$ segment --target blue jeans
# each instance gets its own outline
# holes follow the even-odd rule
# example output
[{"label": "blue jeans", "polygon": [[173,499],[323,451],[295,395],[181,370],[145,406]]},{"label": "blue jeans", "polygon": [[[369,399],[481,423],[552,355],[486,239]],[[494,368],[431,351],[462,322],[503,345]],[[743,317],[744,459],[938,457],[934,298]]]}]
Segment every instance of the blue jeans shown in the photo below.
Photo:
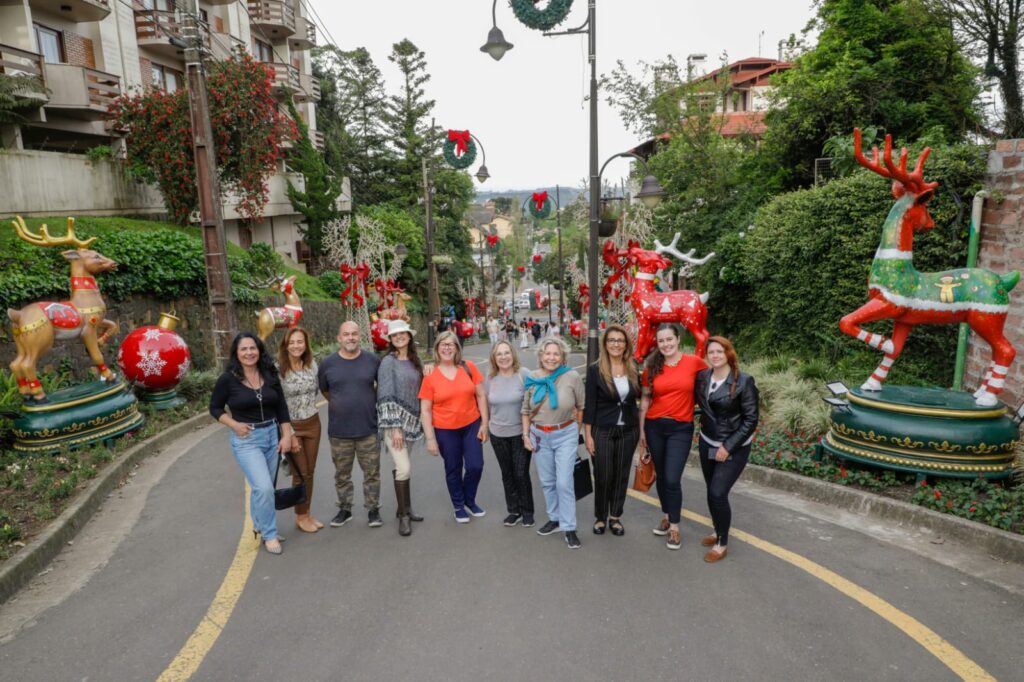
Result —
[{"label": "blue jeans", "polygon": [[577,424],[562,429],[546,433],[534,427],[530,429],[531,439],[534,445],[534,456],[546,503],[546,511],[550,521],[558,522],[561,530],[567,532],[576,530],[576,501],[574,487],[574,470],[578,447],[579,428]]},{"label": "blue jeans", "polygon": [[477,439],[481,420],[477,419],[469,425],[456,429],[435,428],[435,435],[440,453],[444,461],[447,486],[454,511],[462,510],[467,505],[476,504],[476,496],[484,464],[482,443]]},{"label": "blue jeans", "polygon": [[667,417],[645,420],[645,437],[656,471],[656,487],[662,510],[667,516],[670,524],[679,524],[683,500],[681,482],[683,471],[691,449],[694,430],[693,422],[681,422]]},{"label": "blue jeans", "polygon": [[254,527],[261,535],[264,541],[277,539],[274,475],[276,471],[278,459],[277,451],[279,440],[277,423],[273,423],[266,426],[254,429],[250,435],[240,439],[234,432],[230,430],[230,444],[235,458],[251,488],[250,511]]}]

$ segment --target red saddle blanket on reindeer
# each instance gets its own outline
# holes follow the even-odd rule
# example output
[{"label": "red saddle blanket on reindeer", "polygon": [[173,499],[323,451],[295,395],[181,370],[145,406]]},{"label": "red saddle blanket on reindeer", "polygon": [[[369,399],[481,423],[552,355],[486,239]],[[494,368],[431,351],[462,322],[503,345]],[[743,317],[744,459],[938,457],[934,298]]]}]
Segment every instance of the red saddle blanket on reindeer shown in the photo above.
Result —
[{"label": "red saddle blanket on reindeer", "polygon": [[73,330],[78,328],[82,323],[82,317],[78,310],[68,302],[38,302],[37,304],[43,311],[45,315],[55,329],[66,330]]}]

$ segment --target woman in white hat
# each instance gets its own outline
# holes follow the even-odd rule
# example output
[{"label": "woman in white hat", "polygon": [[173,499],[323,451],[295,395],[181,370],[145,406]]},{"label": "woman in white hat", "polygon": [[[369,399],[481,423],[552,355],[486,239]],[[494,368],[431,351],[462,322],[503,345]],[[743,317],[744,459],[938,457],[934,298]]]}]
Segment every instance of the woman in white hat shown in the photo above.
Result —
[{"label": "woman in white hat", "polygon": [[380,362],[377,378],[377,411],[380,436],[394,463],[393,475],[398,508],[399,534],[406,537],[412,533],[411,521],[423,521],[412,512],[410,498],[410,468],[409,445],[423,438],[418,395],[423,374],[423,366],[418,356],[414,339],[415,332],[405,320],[390,320],[387,335],[389,342],[388,352]]}]

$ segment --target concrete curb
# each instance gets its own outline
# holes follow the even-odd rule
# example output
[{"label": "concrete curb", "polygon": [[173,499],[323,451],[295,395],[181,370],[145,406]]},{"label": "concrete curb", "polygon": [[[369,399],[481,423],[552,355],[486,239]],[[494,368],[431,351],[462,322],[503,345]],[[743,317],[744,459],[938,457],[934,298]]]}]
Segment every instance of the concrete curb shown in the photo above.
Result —
[{"label": "concrete curb", "polygon": [[33,578],[48,564],[88,521],[105,500],[108,495],[136,464],[147,457],[156,454],[179,438],[195,430],[204,422],[209,422],[209,415],[204,412],[174,426],[130,448],[95,479],[88,486],[69,507],[25,547],[0,568],[0,604],[4,603]]},{"label": "concrete curb", "polygon": [[742,479],[748,482],[796,494],[803,498],[893,522],[897,525],[926,529],[941,537],[958,541],[966,546],[986,553],[1001,560],[1024,564],[1024,536],[928,509],[873,493],[763,466],[751,465],[745,469]]}]

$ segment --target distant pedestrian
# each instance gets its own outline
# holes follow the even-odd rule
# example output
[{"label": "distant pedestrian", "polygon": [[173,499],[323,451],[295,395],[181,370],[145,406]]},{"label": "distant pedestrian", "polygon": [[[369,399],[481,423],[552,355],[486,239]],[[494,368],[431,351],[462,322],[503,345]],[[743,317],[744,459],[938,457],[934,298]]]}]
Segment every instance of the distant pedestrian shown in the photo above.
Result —
[{"label": "distant pedestrian", "polygon": [[489,372],[485,383],[490,417],[489,426],[492,446],[501,471],[507,511],[504,525],[510,527],[522,523],[526,528],[534,525],[534,508],[530,472],[531,452],[524,447],[521,410],[528,370],[520,367],[519,359],[512,345],[507,342],[500,342],[491,350]]},{"label": "distant pedestrian", "polygon": [[329,525],[339,527],[351,520],[354,488],[351,478],[354,461],[358,460],[363,476],[364,507],[368,510],[368,525],[375,528],[382,525],[379,510],[380,474],[380,455],[378,439],[376,382],[379,362],[376,355],[360,350],[360,327],[354,321],[347,321],[340,325],[338,339],[340,346],[339,351],[324,359],[319,368],[318,377],[319,388],[328,402],[328,432],[335,469],[335,482],[339,510]]},{"label": "distant pedestrian", "polygon": [[698,373],[694,387],[696,400],[701,409],[699,451],[702,472],[707,485],[707,500],[715,531],[702,539],[702,545],[711,548],[704,557],[705,562],[717,562],[726,556],[731,518],[731,509],[727,495],[748,462],[754,430],[757,426],[759,414],[758,391],[753,377],[740,371],[738,358],[732,345],[726,338],[715,336],[709,338],[706,346],[708,363],[712,366]]},{"label": "distant pedestrian", "polygon": [[469,523],[470,516],[483,517],[486,511],[477,504],[476,496],[484,464],[482,445],[487,440],[489,415],[482,375],[472,362],[463,360],[459,341],[454,333],[446,332],[438,336],[434,344],[434,370],[424,378],[420,390],[421,417],[428,452],[434,456],[441,455],[444,461],[446,480],[455,518],[458,523]]},{"label": "distant pedestrian", "polygon": [[500,328],[500,323],[493,317],[489,317],[486,324],[486,328],[490,345],[492,349],[499,339],[498,336]]},{"label": "distant pedestrian", "polygon": [[390,320],[387,335],[389,343],[388,352],[381,360],[377,375],[377,412],[379,433],[394,464],[393,475],[397,503],[400,535],[407,536],[412,533],[411,521],[423,521],[422,517],[415,515],[411,507],[410,477],[411,469],[409,452],[412,446],[423,439],[418,395],[423,376],[423,367],[417,352],[414,338],[415,332],[405,320]]},{"label": "distant pedestrian", "polygon": [[620,536],[625,533],[621,521],[633,457],[639,440],[638,399],[640,395],[638,373],[632,357],[632,346],[625,328],[616,324],[608,327],[601,337],[599,360],[587,367],[586,402],[584,413],[585,442],[586,448],[593,458],[595,479],[595,518],[593,532],[599,535],[604,533],[607,527],[613,535]]},{"label": "distant pedestrian", "polygon": [[255,534],[259,534],[267,552],[277,555],[283,551],[277,529],[273,475],[277,469],[279,456],[291,450],[293,435],[290,416],[279,376],[261,340],[252,332],[241,332],[233,340],[225,369],[218,379],[212,392],[209,407],[210,415],[230,429],[229,439],[233,454],[251,488],[250,511]]},{"label": "distant pedestrian", "polygon": [[520,323],[519,336],[519,345],[520,349],[524,349],[528,348],[531,335],[526,321],[525,320]]},{"label": "distant pedestrian", "polygon": [[537,349],[540,368],[532,372],[526,381],[526,390],[521,408],[524,446],[534,453],[539,477],[544,492],[548,522],[537,531],[539,535],[548,535],[560,531],[564,532],[567,546],[571,549],[579,548],[581,544],[576,532],[576,506],[574,474],[579,435],[579,427],[585,403],[583,383],[578,374],[567,366],[568,348],[562,340],[547,339]]},{"label": "distant pedestrian", "polygon": [[531,330],[534,341],[535,344],[539,343],[542,333],[541,322],[537,321],[532,324]]},{"label": "distant pedestrian", "polygon": [[694,381],[698,372],[708,366],[699,356],[683,354],[680,348],[681,328],[678,324],[662,323],[656,331],[657,349],[648,356],[642,380],[642,395],[640,411],[641,448],[650,451],[642,453],[641,457],[653,459],[656,473],[656,486],[663,517],[652,533],[659,536],[668,536],[666,548],[677,551],[681,546],[679,527],[682,504],[682,474],[691,449],[694,427]]},{"label": "distant pedestrian", "polygon": [[295,469],[292,473],[292,486],[303,482],[305,486],[305,500],[295,506],[296,526],[303,532],[314,533],[324,525],[310,514],[311,501],[322,428],[318,412],[317,403],[319,399],[318,380],[318,367],[311,350],[308,332],[299,326],[287,330],[279,346],[277,365],[292,422],[294,435],[292,453]]}]

